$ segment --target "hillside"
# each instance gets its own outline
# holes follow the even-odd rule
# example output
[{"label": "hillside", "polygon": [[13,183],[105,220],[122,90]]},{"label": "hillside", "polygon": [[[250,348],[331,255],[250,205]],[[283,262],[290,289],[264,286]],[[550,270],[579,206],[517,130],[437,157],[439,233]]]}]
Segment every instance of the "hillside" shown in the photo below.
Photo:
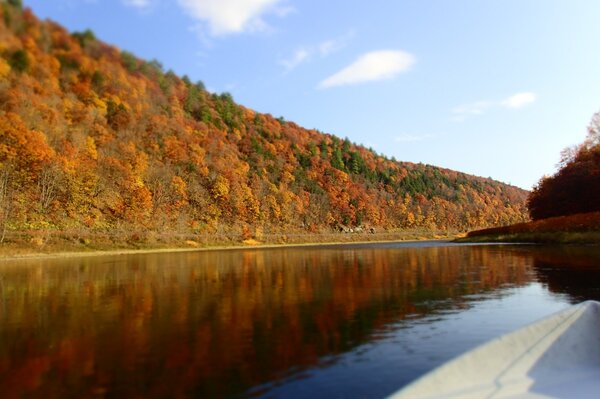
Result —
[{"label": "hillside", "polygon": [[372,227],[382,231],[395,229],[466,230],[525,221],[526,191],[488,179],[427,165],[397,162],[336,136],[302,128],[294,123],[256,112],[235,103],[231,95],[208,93],[203,84],[164,70],[158,61],[145,61],[98,40],[91,31],[71,33],[52,21],[39,21],[30,10],[21,10],[17,1],[0,4],[0,241],[32,232],[55,232],[80,239],[97,234],[120,235],[148,242],[155,234],[179,236],[226,234],[248,238],[270,232],[327,232],[358,226]]}]

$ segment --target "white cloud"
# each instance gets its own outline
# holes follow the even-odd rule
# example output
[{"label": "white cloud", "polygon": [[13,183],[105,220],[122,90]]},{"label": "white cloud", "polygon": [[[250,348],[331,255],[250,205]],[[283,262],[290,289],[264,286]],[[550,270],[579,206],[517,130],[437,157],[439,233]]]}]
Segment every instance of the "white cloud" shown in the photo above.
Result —
[{"label": "white cloud", "polygon": [[193,18],[208,24],[208,27],[211,35],[216,36],[249,31],[264,30],[267,26],[266,22],[262,19],[263,15],[269,12],[280,15],[286,15],[290,12],[290,8],[277,8],[276,5],[282,0],[178,0],[181,7]]},{"label": "white cloud", "polygon": [[327,78],[319,83],[319,88],[328,88],[338,86],[350,85],[372,81],[384,80],[393,78],[399,74],[408,71],[416,61],[413,55],[403,51],[397,50],[382,50],[367,53],[361,56],[353,63]]},{"label": "white cloud", "polygon": [[489,110],[494,108],[501,107],[513,109],[521,108],[536,101],[536,94],[531,92],[524,92],[515,94],[501,101],[480,101],[468,104],[461,105],[452,109],[453,116],[452,120],[459,122],[466,120],[470,116],[482,115]]},{"label": "white cloud", "polygon": [[286,71],[290,71],[297,67],[300,64],[308,60],[311,56],[311,52],[304,48],[297,49],[294,54],[288,59],[281,60],[279,63],[285,67]]},{"label": "white cloud", "polygon": [[126,5],[141,8],[145,8],[151,5],[151,0],[123,0],[123,3]]},{"label": "white cloud", "polygon": [[508,108],[520,108],[532,103],[537,99],[535,93],[529,92],[524,92],[522,93],[518,93],[508,98],[501,102],[501,105]]}]

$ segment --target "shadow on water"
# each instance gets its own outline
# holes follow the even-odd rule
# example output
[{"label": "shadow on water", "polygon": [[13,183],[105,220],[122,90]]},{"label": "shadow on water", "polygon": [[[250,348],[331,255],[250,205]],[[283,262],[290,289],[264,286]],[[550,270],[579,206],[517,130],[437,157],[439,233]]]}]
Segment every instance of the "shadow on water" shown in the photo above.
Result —
[{"label": "shadow on water", "polygon": [[562,246],[549,247],[541,246],[528,249],[522,256],[532,257],[537,280],[546,285],[549,290],[554,293],[567,295],[572,303],[576,303],[587,300],[593,300],[600,301],[600,246]]},{"label": "shadow on water", "polygon": [[[289,378],[301,379],[306,371],[316,372],[335,363],[337,357],[367,343],[377,342],[390,328],[400,329],[453,312],[468,309],[473,303],[502,295],[503,289],[526,286],[537,278],[554,290],[578,297],[579,293],[566,277],[560,266],[544,266],[557,258],[553,255],[546,260],[543,250],[501,247],[436,245],[418,248],[387,246],[225,251],[15,262],[0,265],[0,389],[3,398],[34,397],[50,398],[103,396],[124,397],[233,397],[246,396],[251,388],[272,386]],[[254,389],[254,396],[266,392]],[[588,283],[582,275],[580,284]]]}]

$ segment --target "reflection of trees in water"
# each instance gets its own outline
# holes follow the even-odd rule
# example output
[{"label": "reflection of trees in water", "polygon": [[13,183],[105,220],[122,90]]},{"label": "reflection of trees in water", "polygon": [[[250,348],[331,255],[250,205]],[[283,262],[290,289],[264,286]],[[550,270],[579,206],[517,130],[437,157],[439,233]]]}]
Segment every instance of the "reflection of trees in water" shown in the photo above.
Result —
[{"label": "reflection of trees in water", "polygon": [[0,310],[0,386],[4,397],[18,397],[29,392],[49,398],[76,394],[82,396],[100,394],[153,397],[174,396],[223,397],[243,392],[250,387],[286,376],[286,372],[314,366],[325,356],[339,354],[371,339],[377,331],[405,318],[429,314],[440,307],[465,306],[465,295],[489,292],[507,285],[523,285],[531,280],[531,259],[505,251],[481,247],[431,247],[433,248],[239,251],[120,257],[111,262],[106,258],[73,259],[56,265],[43,262],[0,269],[4,277],[0,293],[3,305]]},{"label": "reflection of trees in water", "polygon": [[574,247],[539,247],[527,252],[527,256],[533,257],[535,270],[538,280],[547,286],[551,292],[568,295],[571,301],[575,303],[586,300],[600,300],[600,247],[594,246],[586,246]]}]

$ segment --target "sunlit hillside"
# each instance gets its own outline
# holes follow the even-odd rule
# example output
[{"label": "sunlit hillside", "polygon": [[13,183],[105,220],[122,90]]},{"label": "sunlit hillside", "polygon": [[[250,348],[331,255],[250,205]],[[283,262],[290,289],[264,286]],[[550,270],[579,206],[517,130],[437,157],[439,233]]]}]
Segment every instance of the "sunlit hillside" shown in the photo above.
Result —
[{"label": "sunlit hillside", "polygon": [[203,84],[164,70],[158,61],[145,61],[100,41],[91,31],[70,33],[55,22],[38,20],[32,12],[6,2],[0,7],[0,232],[3,238],[29,231],[57,231],[80,238],[97,234],[134,234],[141,242],[156,234],[191,235],[230,234],[250,238],[265,232],[329,232],[359,227],[380,231],[413,228],[463,230],[516,223],[526,220],[525,190],[490,180],[432,166],[397,161],[333,135],[305,129],[289,121],[256,112],[235,103],[231,95],[208,93]]}]

